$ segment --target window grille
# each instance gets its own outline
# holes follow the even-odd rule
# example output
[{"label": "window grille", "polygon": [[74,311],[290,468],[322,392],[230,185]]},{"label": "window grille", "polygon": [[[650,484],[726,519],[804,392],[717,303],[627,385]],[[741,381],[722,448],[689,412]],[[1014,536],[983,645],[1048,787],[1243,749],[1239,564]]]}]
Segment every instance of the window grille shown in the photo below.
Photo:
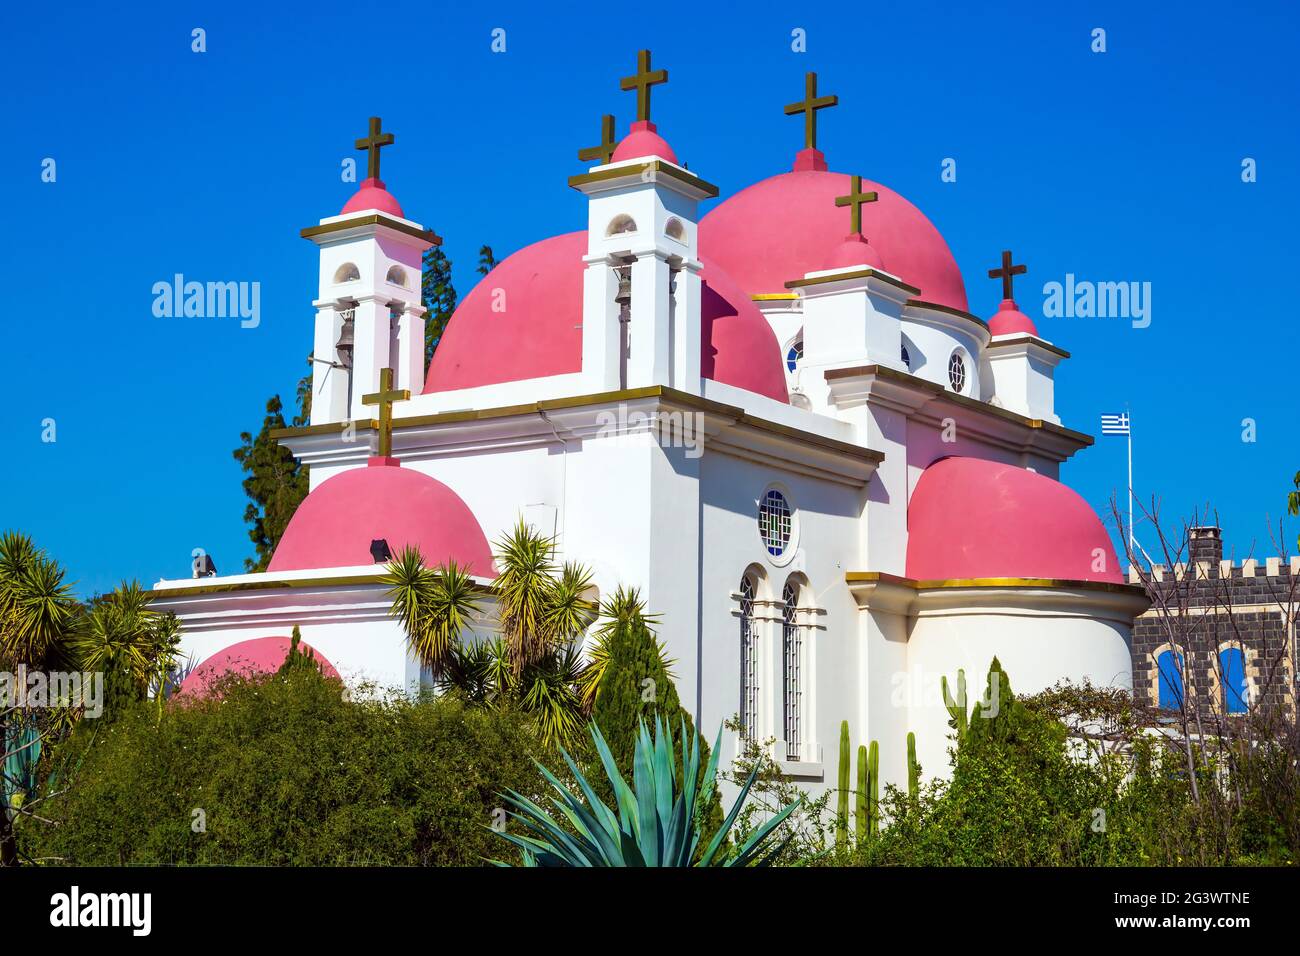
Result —
[{"label": "window grille", "polygon": [[764,544],[769,554],[775,557],[782,555],[789,543],[792,529],[792,517],[788,503],[783,495],[778,491],[773,489],[766,492],[759,509],[759,530]]},{"label": "window grille", "polygon": [[742,579],[740,587],[741,690],[740,711],[742,731],[746,737],[753,738],[758,734],[758,692],[757,631],[753,615],[753,608],[755,591],[753,581],[747,576]]},{"label": "window grille", "polygon": [[788,583],[783,590],[783,662],[784,732],[788,760],[799,760],[802,752],[802,689],[801,685],[802,641],[797,619],[797,607],[798,589],[794,583]]}]

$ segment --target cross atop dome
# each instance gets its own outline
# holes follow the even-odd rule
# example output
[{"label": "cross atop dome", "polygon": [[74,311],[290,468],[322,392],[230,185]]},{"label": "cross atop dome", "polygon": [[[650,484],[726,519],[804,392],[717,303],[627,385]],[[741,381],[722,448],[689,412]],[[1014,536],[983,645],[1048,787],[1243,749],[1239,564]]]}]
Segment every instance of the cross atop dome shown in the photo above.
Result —
[{"label": "cross atop dome", "polygon": [[395,141],[394,135],[390,132],[381,132],[382,126],[382,121],[380,117],[369,117],[369,136],[355,140],[355,149],[368,151],[368,162],[367,179],[380,180],[380,149],[385,146],[392,145]]},{"label": "cross atop dome", "polygon": [[1011,250],[1004,250],[1001,255],[1001,267],[988,272],[989,278],[1002,279],[1002,291],[1003,297],[998,311],[989,321],[989,327],[994,336],[1014,334],[1022,334],[1039,335],[1032,319],[1020,311],[1013,298],[1013,276],[1027,274],[1027,267],[1023,264],[1013,264]]},{"label": "cross atop dome", "polygon": [[819,170],[824,171],[828,168],[823,154],[817,147],[816,111],[838,105],[838,95],[817,96],[817,73],[808,71],[805,76],[805,100],[785,105],[784,112],[787,116],[803,113],[804,117],[804,149],[797,154],[794,170]]},{"label": "cross atop dome", "polygon": [[578,157],[580,161],[599,160],[601,165],[608,164],[618,144],[615,138],[615,121],[613,116],[607,114],[601,117],[601,142],[597,145],[583,148],[578,151]]},{"label": "cross atop dome", "polygon": [[411,394],[409,389],[393,389],[393,368],[385,367],[380,370],[379,392],[363,395],[361,404],[378,406],[379,412],[378,435],[378,464],[398,464],[392,457],[392,402],[409,400]]},{"label": "cross atop dome", "polygon": [[989,278],[1002,278],[1003,300],[1013,300],[1013,276],[1027,274],[1027,267],[1022,264],[1012,264],[1013,257],[1011,250],[1004,250],[1001,255],[1001,269],[989,270],[988,274]]},{"label": "cross atop dome", "polygon": [[620,88],[625,91],[636,89],[637,93],[637,121],[649,123],[651,119],[651,90],[653,86],[668,82],[668,74],[666,70],[651,70],[651,51],[647,49],[638,51],[637,74],[620,79]]},{"label": "cross atop dome", "polygon": [[863,192],[861,186],[863,178],[859,175],[851,175],[850,195],[836,197],[835,202],[836,207],[851,206],[851,221],[850,238],[862,236],[862,208],[865,204],[878,201],[878,193],[874,191]]},{"label": "cross atop dome", "polygon": [[[605,163],[655,156],[676,164],[678,160],[668,143],[658,134],[656,126],[651,120],[651,92],[653,86],[666,83],[668,79],[667,70],[651,70],[651,50],[645,49],[638,52],[637,73],[620,79],[620,89],[626,91],[635,90],[637,94],[637,119],[631,124],[629,133],[610,154]],[[581,159],[593,158],[602,155],[605,146],[603,142],[600,147],[592,147],[580,154]]]}]

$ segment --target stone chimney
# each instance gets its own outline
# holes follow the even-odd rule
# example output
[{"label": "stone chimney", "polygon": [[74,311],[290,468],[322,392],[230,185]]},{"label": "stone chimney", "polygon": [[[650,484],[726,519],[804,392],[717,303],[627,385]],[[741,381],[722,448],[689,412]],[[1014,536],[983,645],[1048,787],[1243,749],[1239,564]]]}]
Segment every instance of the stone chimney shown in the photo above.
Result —
[{"label": "stone chimney", "polygon": [[1204,562],[1209,563],[1211,567],[1217,569],[1222,559],[1223,551],[1220,528],[1215,526],[1192,527],[1189,531],[1189,562],[1194,563]]}]

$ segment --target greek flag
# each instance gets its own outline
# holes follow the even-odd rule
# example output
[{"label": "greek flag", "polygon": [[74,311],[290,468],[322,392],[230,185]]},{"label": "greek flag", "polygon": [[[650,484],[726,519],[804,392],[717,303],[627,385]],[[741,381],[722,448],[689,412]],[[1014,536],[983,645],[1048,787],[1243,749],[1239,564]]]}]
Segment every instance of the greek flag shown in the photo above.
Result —
[{"label": "greek flag", "polygon": [[1128,413],[1121,413],[1117,414],[1102,414],[1101,419],[1101,431],[1103,435],[1122,435],[1126,436],[1130,434],[1130,422]]}]

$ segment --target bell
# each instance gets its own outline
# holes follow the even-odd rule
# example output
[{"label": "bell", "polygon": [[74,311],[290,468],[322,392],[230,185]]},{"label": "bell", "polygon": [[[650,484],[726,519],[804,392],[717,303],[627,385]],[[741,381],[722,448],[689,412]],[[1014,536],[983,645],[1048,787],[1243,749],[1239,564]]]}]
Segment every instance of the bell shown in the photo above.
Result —
[{"label": "bell", "polygon": [[623,305],[631,304],[631,281],[629,268],[621,268],[616,270],[619,281],[618,288],[614,300],[616,304]]},{"label": "bell", "polygon": [[346,312],[339,338],[335,345],[339,358],[340,363],[346,367],[351,367],[354,347],[354,323],[353,314]]}]

